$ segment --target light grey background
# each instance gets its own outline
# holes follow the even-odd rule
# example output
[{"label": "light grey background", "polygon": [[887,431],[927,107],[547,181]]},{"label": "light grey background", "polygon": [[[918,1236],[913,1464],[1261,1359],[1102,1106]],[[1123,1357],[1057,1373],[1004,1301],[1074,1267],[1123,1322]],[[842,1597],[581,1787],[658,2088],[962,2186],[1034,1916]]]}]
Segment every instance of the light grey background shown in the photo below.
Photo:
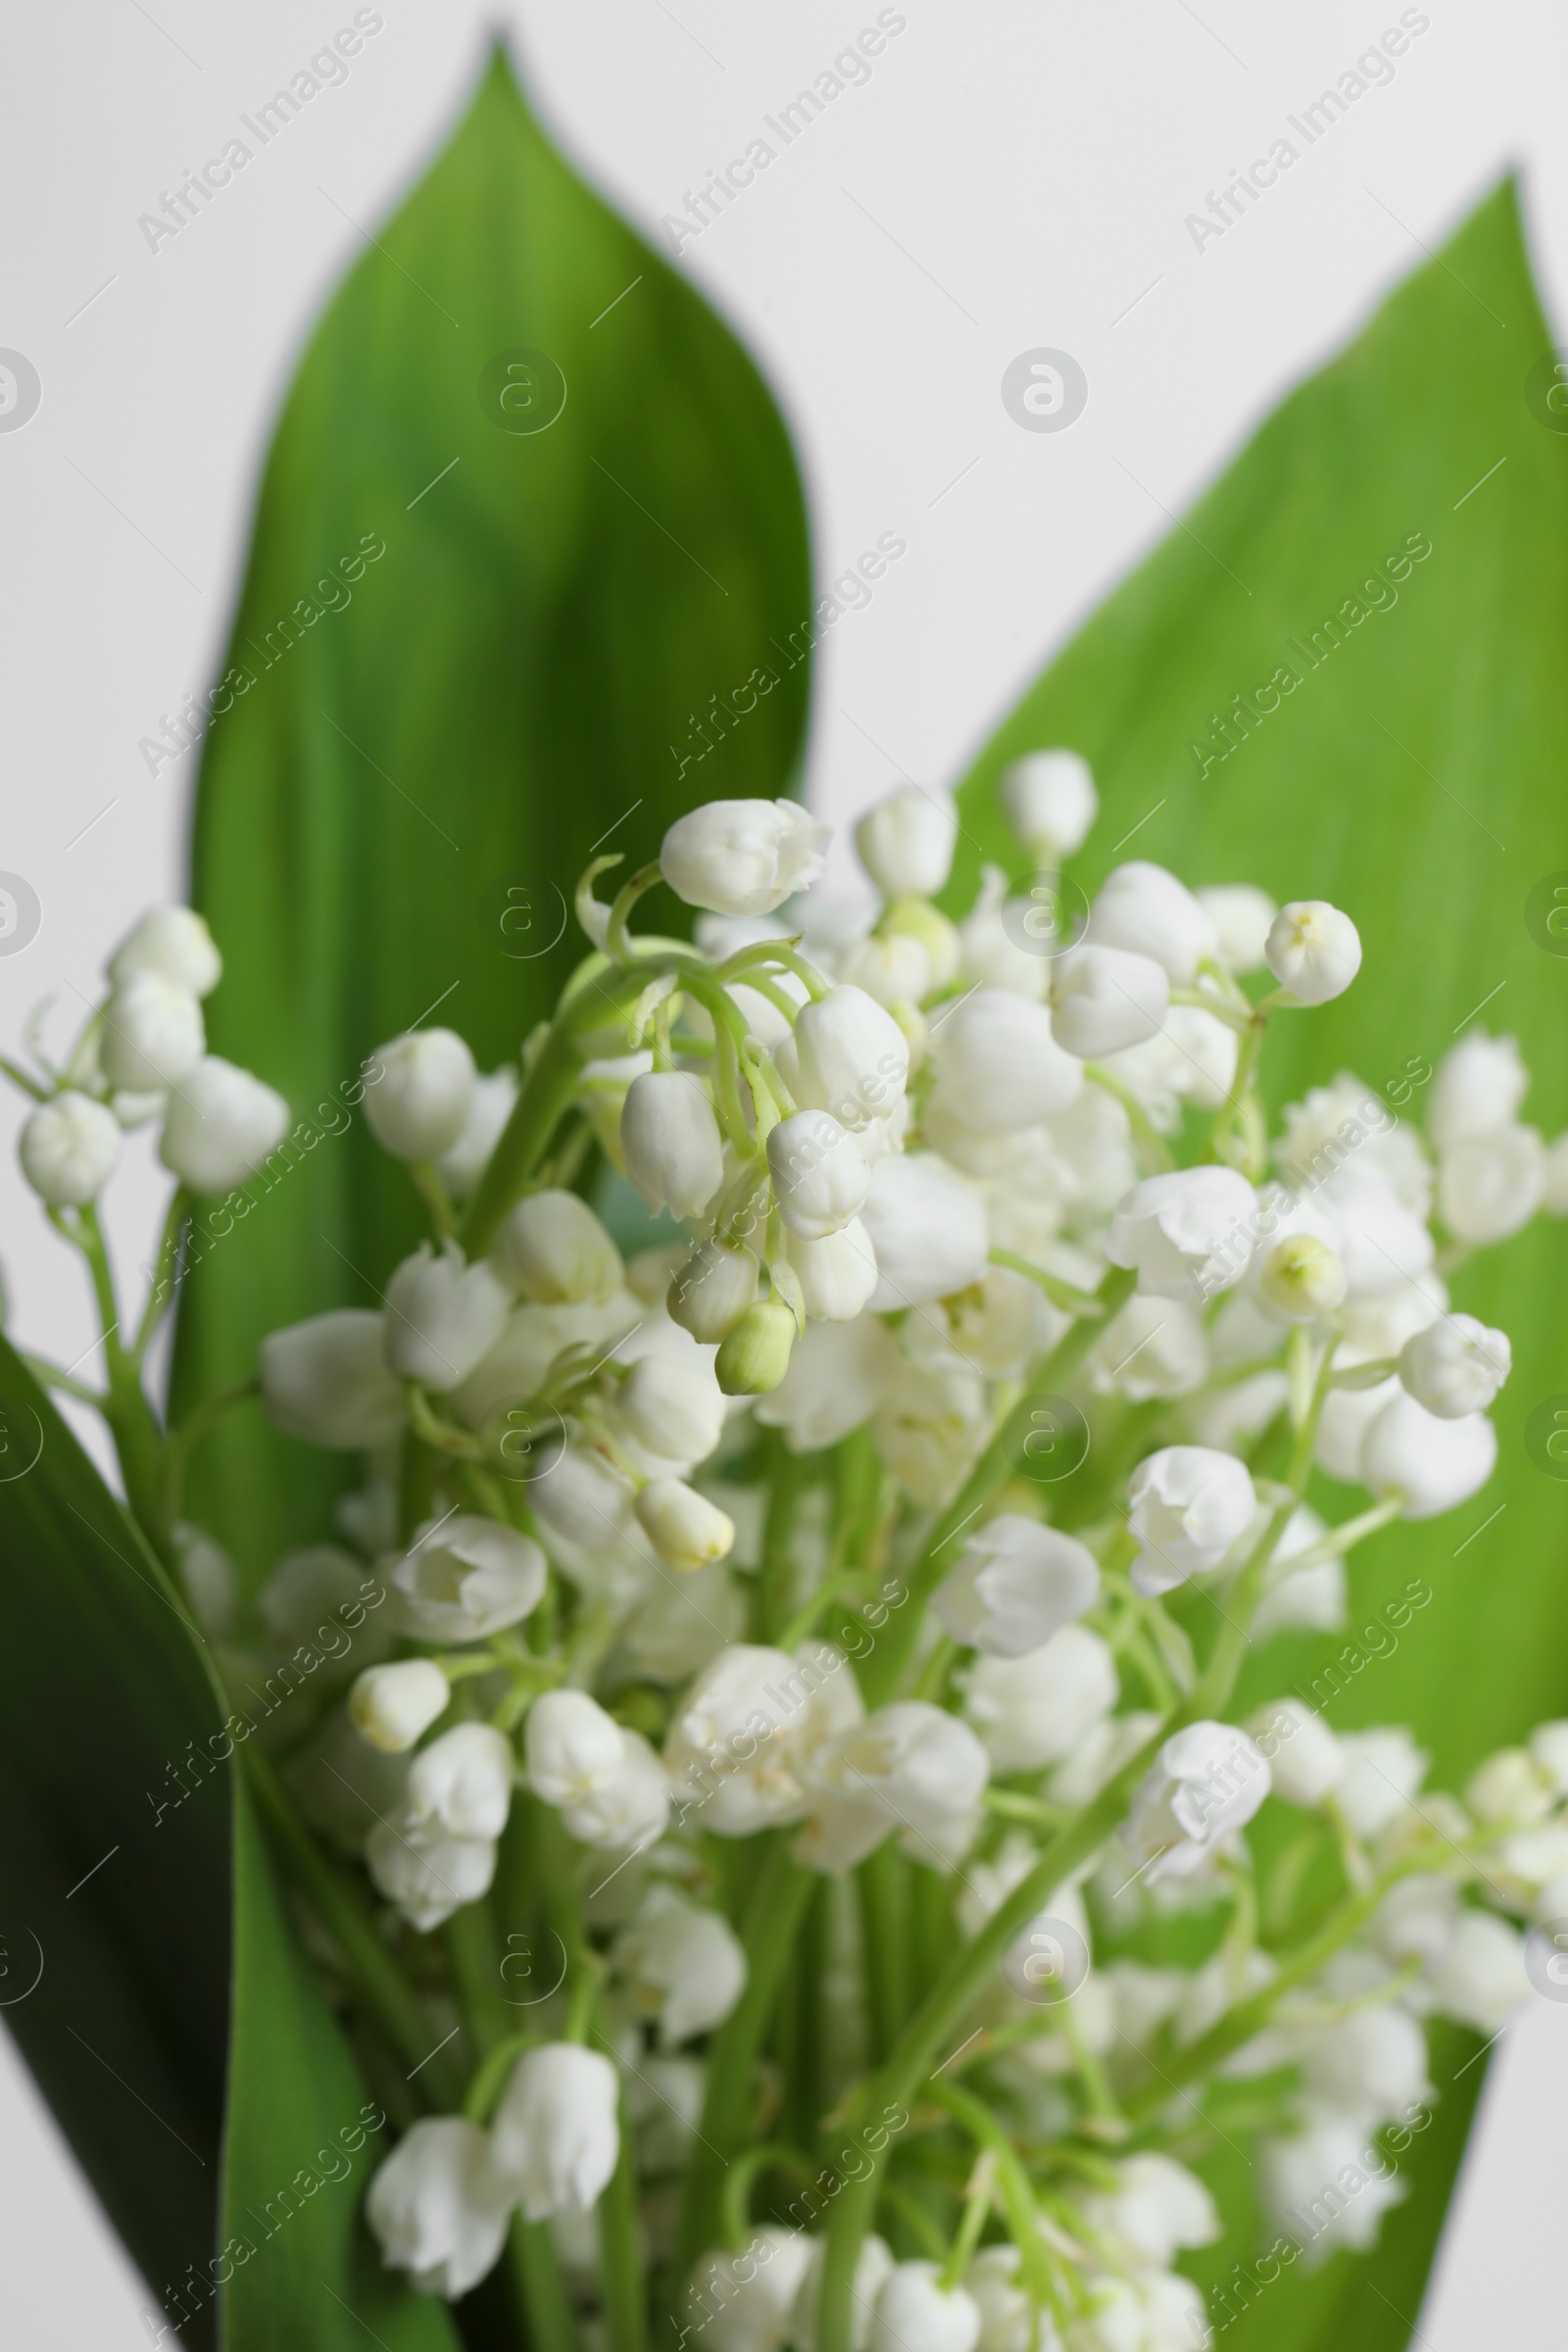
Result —
[{"label": "light grey background", "polygon": [[[1568,27],[1544,0],[1435,0],[1391,83],[1368,91],[1235,228],[1199,251],[1184,221],[1400,17],[1376,1],[1122,0],[1095,9],[1030,0],[906,0],[905,30],[680,260],[746,335],[784,402],[806,463],[823,581],[887,530],[909,551],[823,641],[811,747],[811,796],[838,820],[907,773],[951,778],[1039,664],[1182,511],[1296,379],[1335,350],[1512,163],[1521,167],[1537,269],[1550,310],[1568,318],[1568,154],[1560,124]],[[330,0],[274,0],[263,11],[172,0],[61,0],[10,19],[0,95],[1,340],[38,368],[43,406],[23,431],[0,434],[2,868],[24,872],[43,900],[43,930],[24,956],[0,959],[0,1048],[45,996],[55,1042],[80,1017],[106,953],[143,906],[179,891],[192,760],[149,774],[137,744],[213,677],[243,557],[257,468],[281,390],[326,295],[464,104],[490,25],[510,23],[541,107],[577,160],[649,234],[878,15],[864,0],[804,0],[768,11],[737,0],[538,0],[511,12],[456,0],[389,0],[345,84],[324,90],[178,238],[150,251],[137,220],[353,17]],[[1560,2332],[1568,2012],[1538,2001],[1505,2033],[1420,2341],[1434,2352],[1554,2341]],[[62,2352],[131,2352],[147,2304],[7,2040],[0,2035],[0,2324],[8,2343]],[[0,1227],[17,1330],[68,1361],[92,1339],[77,1267],[47,1236],[14,1169],[10,1101],[0,1143]],[[1020,432],[999,396],[1006,364],[1037,345],[1071,352],[1091,385],[1087,412],[1063,433]],[[111,1217],[124,1265],[147,1254],[162,1188],[140,1141]]]}]

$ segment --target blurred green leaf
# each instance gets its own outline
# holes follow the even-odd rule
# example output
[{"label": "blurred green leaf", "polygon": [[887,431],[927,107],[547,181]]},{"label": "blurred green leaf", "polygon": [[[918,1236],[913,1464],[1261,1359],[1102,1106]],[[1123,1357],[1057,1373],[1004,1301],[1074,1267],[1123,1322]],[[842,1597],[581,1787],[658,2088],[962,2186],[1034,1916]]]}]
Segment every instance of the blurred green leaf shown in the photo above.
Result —
[{"label": "blurred green leaf", "polygon": [[[578,179],[524,106],[499,52],[454,138],[389,223],[377,225],[303,357],[267,467],[229,663],[252,680],[212,725],[197,796],[193,895],[223,948],[227,973],[211,1005],[211,1047],[275,1083],[295,1108],[297,1146],[229,1211],[208,1211],[180,1311],[173,1392],[187,1402],[250,1369],[262,1332],[335,1304],[369,1305],[424,1223],[405,1175],[377,1152],[345,1098],[371,1049],[417,1022],[449,1023],[468,1037],[483,1068],[513,1058],[585,947],[568,913],[573,886],[595,845],[643,862],[677,810],[707,797],[785,793],[794,777],[807,708],[809,564],[800,480],[779,412],[745,351],[700,297]],[[343,1468],[245,1417],[218,1432],[198,1463],[190,1507],[255,1571],[301,1537],[320,1538]]]},{"label": "blurred green leaf", "polygon": [[[8,1345],[0,1339],[0,1607],[12,1668],[0,1720],[0,2005],[11,2030],[103,2204],[151,2288],[150,2308],[192,2263],[204,2269],[213,2246],[219,2196],[229,1983],[228,1828],[225,1774],[196,1755],[222,1721],[210,1681],[164,1572],[52,1405]],[[216,2341],[208,2303],[179,2339],[202,2348]]]},{"label": "blurred green leaf", "polygon": [[[1030,748],[1067,743],[1092,760],[1104,806],[1079,877],[1090,890],[1120,857],[1169,862],[1193,885],[1254,880],[1280,899],[1324,897],[1348,909],[1366,953],[1356,986],[1327,1008],[1275,1021],[1264,1074],[1274,1109],[1346,1067],[1376,1087],[1441,1056],[1476,1025],[1516,1032],[1535,1078],[1525,1113],[1551,1135],[1568,1123],[1568,966],[1526,926],[1532,888],[1568,863],[1563,747],[1568,735],[1568,443],[1544,426],[1525,381],[1552,341],[1534,290],[1511,181],[1498,187],[1446,249],[1396,292],[1343,356],[1289,397],[1223,477],[1034,685],[977,760],[962,788],[963,838],[952,904],[967,906],[982,855],[1020,871],[994,790],[1001,767]],[[1369,1722],[1412,1724],[1450,1788],[1486,1753],[1568,1705],[1562,1595],[1568,1490],[1535,1468],[1522,1440],[1531,1408],[1568,1386],[1562,1325],[1564,1229],[1542,1220],[1454,1278],[1454,1302],[1510,1332],[1516,1369],[1498,1403],[1499,1471],[1476,1500],[1447,1518],[1387,1530],[1354,1558],[1346,1638],[1273,1642],[1249,1672],[1243,1707],[1311,1681],[1415,1579],[1431,1595],[1399,1635],[1359,1642],[1325,1717],[1339,1730]],[[1402,2346],[1408,2339],[1459,2155],[1480,2066],[1441,2090],[1440,2124],[1413,2169],[1417,2194],[1389,2226],[1377,2254],[1277,2284],[1225,2341],[1279,2352]],[[1283,664],[1298,679],[1264,710],[1255,698]],[[1323,1482],[1329,1516],[1348,1516],[1349,1496]],[[1411,551],[1402,579],[1386,562]]]}]

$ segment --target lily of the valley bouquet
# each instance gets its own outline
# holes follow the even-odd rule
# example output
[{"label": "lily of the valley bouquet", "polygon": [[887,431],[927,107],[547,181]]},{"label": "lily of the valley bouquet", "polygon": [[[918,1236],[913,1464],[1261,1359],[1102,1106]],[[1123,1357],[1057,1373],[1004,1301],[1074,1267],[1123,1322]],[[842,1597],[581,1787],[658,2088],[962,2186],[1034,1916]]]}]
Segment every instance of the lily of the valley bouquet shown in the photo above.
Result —
[{"label": "lily of the valley bouquet", "polygon": [[[1060,750],[1028,757],[1003,779],[1007,814],[1043,878],[1016,897],[994,869],[962,924],[938,911],[958,826],[947,795],[901,789],[856,829],[881,911],[860,937],[826,927],[815,895],[827,831],[794,803],[717,802],[682,816],[612,903],[591,866],[576,897],[590,950],[514,1068],[480,1075],[461,1035],[426,1027],[380,1046],[365,1067],[363,1115],[428,1204],[430,1234],[369,1310],[331,1310],[269,1335],[251,1379],[166,1430],[142,1380],[193,1206],[244,1184],[291,1115],[271,1087],[205,1052],[201,1001],[221,967],[200,917],[165,907],[133,929],[67,1068],[28,1073],[24,1170],[95,1285],[108,1382],[39,1371],[107,1414],[129,1505],[222,1664],[230,1745],[269,1824],[316,1962],[391,2120],[362,2218],[384,2263],[454,2304],[506,2265],[521,2343],[766,2352],[1170,2352],[1203,2343],[1291,2265],[1374,2242],[1412,2137],[1432,2122],[1428,2019],[1495,2034],[1525,1990],[1525,1929],[1568,1908],[1568,1722],[1490,1758],[1461,1794],[1434,1791],[1405,1730],[1337,1731],[1328,1688],[1238,1712],[1239,1670],[1283,1630],[1341,1625],[1352,1553],[1396,1516],[1424,1522],[1484,1497],[1509,1339],[1449,1306],[1446,1272],[1568,1199],[1565,1153],[1519,1120],[1528,1079],[1512,1041],[1469,1027],[1444,1062],[1378,1091],[1330,1068],[1270,1135],[1257,1080],[1268,1034],[1350,987],[1362,953],[1350,913],[1123,862],[1087,906],[1060,876],[1097,811],[1085,762]],[[181,1503],[190,1448],[230,1408],[363,1460],[358,1488],[240,1612],[229,1563]],[[140,1322],[110,1270],[95,1205],[127,1126],[152,1118],[177,1191]],[[1266,2226],[1212,2311],[1179,2265],[1222,2231],[1204,2162],[1246,2143]],[[660,1219],[627,1259],[583,1194],[609,1163]],[[698,912],[696,946],[631,927],[658,882]],[[284,1663],[328,1619],[346,1633],[310,1686]],[[1331,1526],[1304,1499],[1315,1467],[1362,1495]],[[188,2279],[166,2303],[175,2332],[199,2297]]]}]

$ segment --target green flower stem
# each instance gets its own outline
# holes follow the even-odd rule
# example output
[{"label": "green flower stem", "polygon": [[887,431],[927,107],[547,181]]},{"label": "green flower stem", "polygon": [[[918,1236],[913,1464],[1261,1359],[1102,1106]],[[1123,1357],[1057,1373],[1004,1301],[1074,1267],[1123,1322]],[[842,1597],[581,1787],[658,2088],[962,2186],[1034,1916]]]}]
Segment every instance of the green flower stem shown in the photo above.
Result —
[{"label": "green flower stem", "polygon": [[[996,2193],[1007,2218],[1009,2232],[1019,2249],[1021,2273],[1036,2301],[1061,2314],[1061,2307],[1046,2254],[1034,2192],[1022,2164],[1003,2128],[976,2097],[955,2084],[938,2080],[925,2085],[925,2096],[956,2119],[980,2148],[991,2155],[996,2165]],[[819,2342],[826,2346],[827,2336],[819,2331]]]},{"label": "green flower stem", "polygon": [[136,1356],[121,1338],[119,1309],[108,1254],[94,1206],[82,1207],[74,1226],[57,1211],[50,1211],[51,1222],[80,1251],[88,1267],[103,1333],[107,1389],[101,1409],[114,1441],[130,1510],[167,1568],[176,1565],[163,1502],[163,1431],[142,1386]]},{"label": "green flower stem", "polygon": [[872,2050],[875,2060],[884,2059],[895,2045],[908,2014],[910,2002],[910,1926],[907,1901],[909,1869],[891,1838],[885,1839],[856,1870],[864,1959],[863,1969]]},{"label": "green flower stem", "polygon": [[814,1875],[793,1864],[784,1834],[777,1834],[753,1886],[741,1930],[749,1973],[741,1998],[710,2044],[706,2099],[688,2175],[676,2274],[682,2278],[716,2239],[723,2180],[735,2153],[751,2135],[755,2068],[801,1925],[817,1883]]},{"label": "green flower stem", "polygon": [[71,1374],[40,1356],[24,1350],[18,1350],[20,1359],[40,1386],[71,1396],[78,1401],[103,1409],[105,1395],[74,1379]]},{"label": "green flower stem", "polygon": [[1084,1063],[1084,1076],[1112,1096],[1122,1106],[1128,1118],[1146,1174],[1170,1172],[1176,1163],[1168,1145],[1153,1126],[1145,1107],[1129,1088],[1101,1064],[1090,1061]]},{"label": "green flower stem", "polygon": [[405,1433],[400,1450],[398,1486],[398,1529],[400,1541],[407,1544],[421,1523],[433,1516],[437,1476],[442,1457],[412,1430]]},{"label": "green flower stem", "polygon": [[442,2112],[458,2110],[462,2095],[461,2070],[449,2051],[437,2049],[440,2037],[420,1999],[382,1939],[368,1900],[318,1845],[270,1763],[249,1740],[240,1751],[248,1785],[290,1877],[312,1904],[342,1954],[366,2007],[385,2036],[415,2071],[413,2081],[421,2099]]},{"label": "green flower stem", "polygon": [[[919,1637],[924,1608],[933,1591],[958,1557],[952,1541],[972,1520],[1011,1475],[1034,1429],[1034,1418],[1077,1368],[1099,1332],[1100,1323],[1087,1317],[1076,1322],[1038,1368],[952,1503],[940,1517],[925,1547],[905,1578],[910,1597],[879,1639],[860,1677],[868,1707],[875,1707],[891,1697],[899,1686]],[[1102,1316],[1113,1315],[1133,1292],[1137,1276],[1131,1271],[1112,1267],[1095,1296]]]},{"label": "green flower stem", "polygon": [[948,2240],[932,2213],[910,2189],[885,2178],[880,2184],[878,2203],[900,2219],[920,2247],[921,2254],[941,2266],[949,2256]]},{"label": "green flower stem", "polygon": [[426,1161],[408,1162],[411,1179],[430,1213],[433,1230],[438,1242],[457,1235],[458,1221],[451,1195],[443,1178],[433,1163]]},{"label": "green flower stem", "polygon": [[175,1286],[173,1278],[181,1231],[194,1206],[190,1193],[181,1185],[177,1185],[169,1204],[147,1300],[129,1352],[139,1368],[157,1328],[173,1301]]},{"label": "green flower stem", "polygon": [[789,1450],[780,1432],[769,1432],[765,1441],[767,1488],[760,1569],[755,1586],[759,1629],[756,1639],[764,1643],[772,1642],[791,1617],[796,1567],[792,1552],[792,1538],[807,1470],[803,1458]]},{"label": "green flower stem", "polygon": [[994,1247],[990,1252],[990,1262],[1021,1274],[1039,1286],[1054,1305],[1075,1316],[1102,1317],[1103,1310],[1095,1295],[1081,1290],[1016,1252]]},{"label": "green flower stem", "polygon": [[164,1505],[171,1527],[182,1518],[184,1478],[192,1451],[209,1430],[228,1411],[260,1394],[260,1380],[254,1375],[212,1394],[193,1408],[184,1421],[167,1434],[164,1458]]},{"label": "green flower stem", "polygon": [[771,2169],[790,2174],[806,2187],[817,2179],[818,2168],[800,2150],[784,2142],[769,2141],[748,2150],[731,2164],[724,2184],[721,2201],[723,2243],[731,2251],[743,2250],[751,2234],[750,2198],[755,2180]]},{"label": "green flower stem", "polygon": [[996,2171],[995,2150],[987,2149],[982,2152],[965,2192],[962,2217],[938,2282],[944,2290],[949,2292],[961,2284],[965,2271],[976,2250],[993,2199]]}]

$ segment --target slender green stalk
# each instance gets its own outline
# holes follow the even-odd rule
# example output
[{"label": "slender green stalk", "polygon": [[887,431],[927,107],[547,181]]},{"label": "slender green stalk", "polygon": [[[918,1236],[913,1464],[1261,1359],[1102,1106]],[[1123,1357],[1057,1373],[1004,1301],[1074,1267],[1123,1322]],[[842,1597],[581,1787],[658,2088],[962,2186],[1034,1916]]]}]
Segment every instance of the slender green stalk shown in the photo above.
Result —
[{"label": "slender green stalk", "polygon": [[867,2016],[874,2058],[880,2061],[892,2050],[908,2014],[910,1989],[909,1867],[889,1838],[856,1871],[859,1902]]},{"label": "slender green stalk", "polygon": [[[924,1608],[931,1592],[956,1560],[952,1541],[981,1510],[1013,1472],[1036,1429],[1036,1420],[1085,1357],[1102,1325],[1086,1317],[1076,1322],[1036,1371],[957,1494],[938,1520],[923,1550],[905,1578],[910,1597],[878,1640],[860,1677],[868,1707],[883,1703],[897,1689],[919,1637]],[[1137,1276],[1131,1271],[1112,1267],[1099,1288],[1097,1303],[1105,1318],[1115,1313],[1133,1292]]]},{"label": "slender green stalk", "polygon": [[191,1454],[203,1437],[229,1410],[261,1393],[259,1378],[252,1376],[212,1394],[190,1411],[185,1420],[168,1433],[164,1453],[164,1507],[172,1527],[182,1517],[184,1480]]},{"label": "slender green stalk", "polygon": [[806,2187],[817,2178],[818,2168],[803,2151],[784,2142],[768,2141],[746,2151],[730,2167],[724,2184],[721,2202],[723,2242],[731,2250],[743,2249],[750,2235],[750,2197],[754,2182],[762,2174],[773,2169],[792,2175]]}]

